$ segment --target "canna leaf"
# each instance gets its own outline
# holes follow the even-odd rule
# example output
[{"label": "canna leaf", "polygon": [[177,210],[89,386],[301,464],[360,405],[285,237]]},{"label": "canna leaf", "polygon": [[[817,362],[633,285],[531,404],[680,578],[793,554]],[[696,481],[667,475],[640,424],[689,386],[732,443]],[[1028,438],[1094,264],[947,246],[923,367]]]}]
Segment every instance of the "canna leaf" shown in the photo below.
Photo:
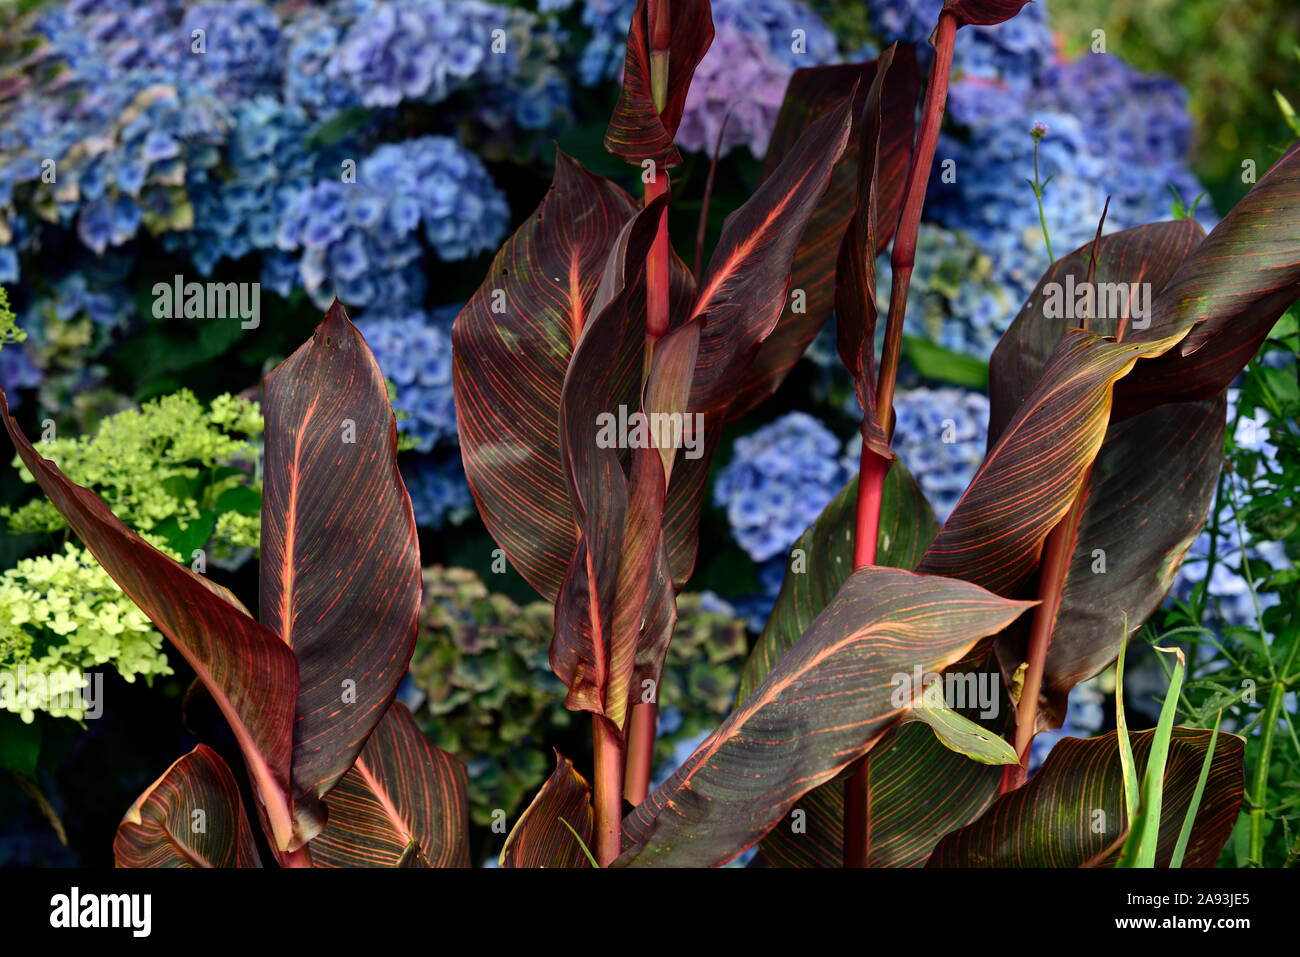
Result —
[{"label": "canna leaf", "polygon": [[[1127,829],[1120,757],[1115,731],[1090,739],[1064,738],[1057,742],[1041,768],[1024,786],[1001,797],[981,819],[944,837],[935,849],[928,867],[1079,867],[1091,864],[1113,865]],[[1213,867],[1233,827],[1242,801],[1244,778],[1244,741],[1239,736],[1220,734],[1208,781],[1184,864],[1193,867]],[[1164,776],[1156,866],[1168,866],[1213,734],[1209,731],[1174,728]],[[1133,746],[1138,768],[1145,769],[1151,754],[1155,729],[1133,735]]]},{"label": "canna leaf", "polygon": [[958,25],[994,25],[1013,18],[1029,0],[946,0],[945,8],[957,15]]},{"label": "canna leaf", "polygon": [[295,789],[323,797],[347,771],[393,699],[413,652],[421,592],[419,550],[411,504],[396,465],[397,432],[384,378],[370,350],[336,298],[313,337],[265,378],[263,409],[267,421],[260,577],[261,617],[268,628],[280,635],[298,659],[300,679],[295,716],[292,776]]},{"label": "canna leaf", "polygon": [[712,43],[714,32],[709,0],[659,0],[668,7],[671,29],[666,67],[667,73],[666,99],[661,110],[655,106],[651,82],[651,50],[647,0],[637,0],[629,29],[623,79],[619,100],[605,136],[606,150],[636,165],[652,159],[658,171],[681,165],[681,156],[673,141],[683,113],[688,89],[695,70]]},{"label": "canna leaf", "polygon": [[[977,818],[997,796],[1001,774],[996,768],[979,764],[943,746],[928,728],[906,722],[893,730],[869,753],[872,818],[869,864],[874,867],[923,865],[940,836]],[[848,578],[853,566],[852,541],[857,484],[855,475],[793,547],[780,595],[742,676],[739,700],[744,700],[825,607]],[[802,812],[797,824],[789,814],[762,842],[763,855],[773,867],[842,867],[843,783],[834,779],[799,798],[795,810]],[[885,477],[877,553],[880,564],[908,569],[913,568],[938,531],[938,524],[917,483],[898,460]],[[993,689],[995,706],[1000,710],[992,729],[1005,735],[1010,715],[990,664],[991,653],[981,653],[974,659],[956,664],[945,673],[958,675],[963,689],[971,679]]]},{"label": "canna leaf", "polygon": [[806,792],[830,780],[869,749],[903,714],[915,698],[898,685],[918,665],[924,672],[940,671],[971,649],[980,638],[998,631],[1032,603],[1005,600],[964,582],[880,567],[855,570],[833,601],[763,681],[663,786],[625,818],[625,848],[617,863],[624,865],[710,866],[725,863],[762,838]]},{"label": "canna leaf", "polygon": [[864,413],[861,425],[862,438],[866,445],[888,461],[894,459],[890,439],[892,422],[881,422],[876,406],[875,334],[878,313],[876,303],[876,269],[877,237],[880,232],[877,185],[882,124],[881,103],[883,86],[890,69],[894,52],[892,47],[883,54],[863,109],[855,210],[843,238],[838,254],[835,275],[835,304],[837,344],[840,357],[853,379],[859,404]]},{"label": "canna leaf", "polygon": [[[858,480],[856,474],[826,507],[813,525],[805,531],[791,549],[780,591],[762,633],[749,658],[741,678],[737,701],[744,702],[840,591],[853,570],[853,539]],[[912,570],[936,534],[939,524],[915,479],[898,460],[884,478],[877,555],[879,565]]]},{"label": "canna leaf", "polygon": [[556,768],[510,832],[499,857],[501,867],[558,868],[580,868],[593,866],[587,851],[593,840],[593,815],[590,785],[574,768],[573,763],[556,751]]},{"label": "canna leaf", "polygon": [[328,825],[310,844],[313,864],[323,867],[469,867],[467,776],[463,761],[436,747],[422,734],[404,704],[395,701],[371,735],[356,761],[326,798]]},{"label": "canna leaf", "polygon": [[[1089,474],[1082,513],[1045,662],[1039,716],[1040,731],[1061,726],[1069,689],[1111,664],[1122,641],[1141,626],[1166,595],[1185,552],[1200,531],[1213,497],[1219,471],[1227,400],[1220,395],[1203,401],[1161,405],[1128,419],[1111,422]],[[1049,299],[1085,307],[1091,242],[1053,264],[1001,340],[991,359],[990,447],[995,444],[1037,380],[1066,327],[1080,320],[1045,315]],[[1122,321],[1120,303],[1150,301],[1204,235],[1193,221],[1183,220],[1128,229],[1102,238],[1098,250],[1090,328],[1101,335],[1115,334]],[[1028,655],[1028,630],[1020,621],[999,638],[996,645],[1004,674],[1009,676]]]},{"label": "canna leaf", "polygon": [[217,752],[201,743],[193,751],[178,760],[134,802],[119,825],[114,842],[114,857],[118,867],[180,867],[213,868],[262,866],[234,775]]},{"label": "canna leaf", "polygon": [[1066,514],[1102,444],[1110,416],[1113,384],[1131,370],[1137,359],[1166,351],[1177,342],[1177,336],[1151,342],[1114,342],[1078,329],[1066,329],[1033,389],[1007,425],[917,568],[920,572],[961,577],[1003,595],[1016,594],[1036,568],[1046,536]]},{"label": "canna leaf", "polygon": [[664,213],[667,198],[660,196],[627,224],[614,243],[593,305],[598,311],[583,330],[563,386],[559,417],[560,455],[581,537],[558,598],[551,654],[552,667],[569,688],[565,707],[602,714],[621,729],[626,718],[629,692],[651,571],[659,564],[659,532],[665,492],[664,473],[658,450],[644,445],[631,451],[631,483],[622,470],[617,444],[609,441],[601,418],[626,419],[629,411],[616,391],[620,355],[639,349],[645,337],[644,325],[636,323],[629,303],[634,294],[644,295],[644,261]]},{"label": "canna leaf", "polygon": [[691,397],[691,409],[709,415],[723,415],[736,395],[735,381],[755,357],[764,340],[771,334],[788,303],[793,258],[808,224],[830,181],[831,173],[847,145],[852,119],[850,96],[811,124],[771,176],[764,180],[750,199],[725,219],[719,242],[704,274],[692,317],[705,316]]},{"label": "canna leaf", "polygon": [[0,390],[0,413],[18,454],[40,486],[98,562],[178,650],[213,697],[239,743],[270,837],[278,850],[295,850],[315,833],[316,825],[310,821],[296,822],[290,786],[294,709],[299,684],[297,660],[288,646],[200,576],[153,547],[124,525],[95,493],[70,481],[54,463],[41,457],[9,414],[6,398]]},{"label": "canna leaf", "polygon": [[1209,398],[1226,388],[1252,358],[1281,314],[1300,297],[1300,233],[1295,224],[1300,211],[1300,142],[1290,148],[1194,250],[1156,297],[1147,328],[1131,332],[1134,340],[1151,341],[1186,332],[1177,349],[1139,364],[1117,393],[1117,414],[1125,417],[1157,404]]},{"label": "canna leaf", "polygon": [[[592,305],[607,256],[622,227],[637,213],[636,203],[616,185],[583,169],[577,162],[559,152],[553,185],[541,205],[498,253],[486,279],[457,318],[453,330],[453,375],[462,459],[481,518],[514,567],[546,600],[554,602],[576,548],[578,533],[559,453],[559,408],[564,381],[578,337],[592,314]],[[640,384],[642,358],[639,345],[635,355],[621,357],[616,392],[634,407]],[[682,262],[672,257],[673,300],[683,321],[694,284]]]},{"label": "canna leaf", "polygon": [[[855,128],[800,242],[792,264],[791,296],[801,292],[802,302],[790,301],[743,376],[728,414],[733,420],[746,413],[776,391],[833,311],[835,261],[854,210],[860,166],[860,132]],[[920,78],[913,46],[896,47],[879,105],[882,120],[877,162],[877,224],[875,253],[884,252],[894,231],[901,206],[914,133]],[[764,179],[773,174],[809,124],[852,94],[856,82],[859,102],[864,100],[878,74],[880,59],[865,63],[801,68],[792,75],[775,125],[763,169]],[[861,102],[854,106],[854,122],[860,127]]]}]

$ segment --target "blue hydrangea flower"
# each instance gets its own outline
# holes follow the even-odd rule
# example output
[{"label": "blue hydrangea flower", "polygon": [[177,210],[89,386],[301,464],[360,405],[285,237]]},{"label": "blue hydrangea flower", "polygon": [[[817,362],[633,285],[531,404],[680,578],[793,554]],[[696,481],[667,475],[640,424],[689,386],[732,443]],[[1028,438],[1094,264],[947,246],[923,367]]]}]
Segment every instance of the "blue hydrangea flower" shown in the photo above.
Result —
[{"label": "blue hydrangea flower", "polygon": [[733,458],[718,475],[714,485],[714,503],[726,510],[731,529],[741,547],[759,563],[784,554],[848,480],[849,472],[838,460],[841,443],[823,424],[805,413],[793,412],[735,442]]},{"label": "blue hydrangea flower", "polygon": [[401,473],[411,499],[416,524],[422,528],[439,529],[446,524],[460,524],[473,513],[473,501],[458,453],[454,452],[440,457],[418,456],[414,463],[401,465]]},{"label": "blue hydrangea flower", "polygon": [[452,381],[452,357],[450,327],[460,306],[447,306],[435,310],[430,317],[416,311],[396,318],[366,318],[358,321],[357,325],[370,347],[385,377],[393,382],[397,392],[394,408],[405,415],[398,422],[398,428],[416,440],[418,451],[428,452],[440,443],[456,441],[457,428]]}]

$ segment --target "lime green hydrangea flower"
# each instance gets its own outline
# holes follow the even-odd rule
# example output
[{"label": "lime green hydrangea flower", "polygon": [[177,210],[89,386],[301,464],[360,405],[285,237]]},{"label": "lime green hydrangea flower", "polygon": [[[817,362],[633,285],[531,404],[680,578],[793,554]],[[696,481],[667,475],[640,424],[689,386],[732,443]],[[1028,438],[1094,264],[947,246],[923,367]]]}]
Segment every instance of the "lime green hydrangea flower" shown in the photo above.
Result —
[{"label": "lime green hydrangea flower", "polygon": [[[256,548],[259,540],[255,516],[260,510],[260,478],[258,472],[263,424],[259,404],[236,396],[220,395],[207,410],[190,391],[184,390],[146,402],[141,408],[123,411],[103,420],[93,435],[73,438],[53,437],[41,440],[40,453],[55,462],[71,480],[94,490],[125,523],[141,532],[154,531],[183,555],[206,545],[217,558],[243,548]],[[50,501],[40,497],[18,508],[0,509],[13,532],[58,532],[67,526]],[[24,482],[35,480],[17,457],[13,460]],[[221,522],[231,512],[239,517]]]},{"label": "lime green hydrangea flower", "polygon": [[26,339],[26,333],[15,325],[15,316],[10,307],[6,290],[0,286],[0,348],[7,344],[22,342]]},{"label": "lime green hydrangea flower", "polygon": [[[149,684],[155,676],[173,674],[162,650],[163,637],[86,550],[69,542],[61,553],[24,559],[0,575],[0,708],[17,713],[25,723],[33,722],[36,710],[80,721],[85,718],[85,700],[78,694],[57,695],[54,682],[65,675],[82,676],[87,670],[110,664],[129,682],[142,675]],[[44,701],[32,690],[49,682],[51,696]],[[155,536],[146,538],[174,558],[180,557]]]}]

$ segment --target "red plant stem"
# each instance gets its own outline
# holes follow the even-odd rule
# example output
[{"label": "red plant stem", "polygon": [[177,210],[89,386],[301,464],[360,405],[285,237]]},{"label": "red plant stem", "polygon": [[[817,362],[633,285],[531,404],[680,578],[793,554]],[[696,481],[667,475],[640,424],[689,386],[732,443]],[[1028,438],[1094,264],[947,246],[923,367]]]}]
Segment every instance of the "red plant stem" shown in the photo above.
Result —
[{"label": "red plant stem", "polygon": [[[856,502],[854,546],[854,569],[875,565],[884,479],[890,463],[864,443],[860,459],[859,487]],[[845,783],[843,860],[845,868],[864,868],[868,866],[870,838],[869,817],[869,764],[865,758],[859,760],[852,773]]]},{"label": "red plant stem", "polygon": [[594,853],[600,867],[608,867],[621,852],[623,754],[618,732],[614,725],[601,715],[593,714],[594,776]]},{"label": "red plant stem", "polygon": [[919,133],[913,154],[891,255],[892,281],[888,316],[877,387],[877,406],[882,421],[889,422],[901,348],[905,308],[914,262],[921,213],[945,108],[957,23],[955,16],[946,6],[940,14],[935,36],[935,53],[925,100]]},{"label": "red plant stem", "polygon": [[[655,343],[669,331],[670,250],[666,213],[660,222],[646,262],[646,349],[643,374],[648,376]],[[630,803],[639,804],[645,799],[649,784],[658,716],[657,704],[637,702],[631,711],[623,789]],[[651,87],[656,108],[662,113],[666,103],[668,76],[668,53],[671,40],[669,0],[649,0],[647,10],[651,55]],[[647,206],[670,189],[668,171],[655,164],[652,181],[645,183],[644,201]]]},{"label": "red plant stem", "polygon": [[658,708],[655,702],[645,703],[638,701],[632,708],[630,713],[624,788],[624,797],[630,804],[637,805],[644,801],[648,793],[652,769],[653,748],[657,729]]},{"label": "red plant stem", "polygon": [[1035,608],[1028,649],[1027,666],[1016,712],[1015,750],[1020,759],[1019,766],[1010,766],[1004,771],[1001,794],[1020,787],[1027,778],[1029,757],[1034,736],[1046,659],[1078,530],[1088,478],[1086,471],[1069,509],[1045,539],[1038,589],[1039,606]]},{"label": "red plant stem", "polygon": [[[946,8],[941,11],[935,37],[935,51],[918,138],[912,158],[891,256],[892,278],[891,295],[877,385],[877,408],[881,423],[892,422],[892,401],[896,383],[907,294],[914,263],[921,212],[945,108],[957,23],[955,16]],[[863,443],[855,521],[854,569],[875,564],[884,478],[890,463]],[[869,764],[865,758],[860,760],[845,784],[845,805],[843,859],[845,868],[860,868],[868,866],[870,842]],[[875,290],[865,290],[864,295],[873,295]]]}]

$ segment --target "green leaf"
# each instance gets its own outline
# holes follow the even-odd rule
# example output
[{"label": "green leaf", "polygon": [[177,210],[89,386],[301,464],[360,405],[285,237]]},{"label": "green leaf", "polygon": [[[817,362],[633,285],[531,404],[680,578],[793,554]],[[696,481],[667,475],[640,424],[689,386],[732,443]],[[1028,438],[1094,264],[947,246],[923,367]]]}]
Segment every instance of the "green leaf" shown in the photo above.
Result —
[{"label": "green leaf", "polygon": [[990,373],[988,364],[975,357],[956,352],[925,339],[905,335],[903,341],[903,354],[921,377],[940,381],[967,388],[983,390],[988,389]]},{"label": "green leaf", "polygon": [[[1064,738],[1058,741],[1037,773],[1024,786],[1000,797],[980,819],[942,838],[928,862],[930,867],[1073,867],[1113,865],[1128,831],[1124,805],[1123,770],[1115,731],[1090,739]],[[1236,735],[1220,735],[1187,853],[1186,866],[1213,868],[1237,818],[1243,798],[1245,741]],[[1154,865],[1168,867],[1213,735],[1206,730],[1175,728],[1172,733],[1165,769]],[[1139,772],[1146,772],[1157,731],[1149,730],[1134,735],[1133,750]]]},{"label": "green leaf", "polygon": [[0,711],[0,768],[8,769],[33,781],[36,779],[36,770],[41,748],[41,724],[36,719],[29,723],[24,723],[18,715],[8,711]]},{"label": "green leaf", "polygon": [[905,720],[917,720],[927,724],[945,747],[983,764],[994,765],[1014,765],[1020,762],[1014,749],[1006,740],[948,707],[943,697],[943,682],[938,680],[926,690],[918,704],[914,705]]},{"label": "green leaf", "polygon": [[214,513],[209,510],[203,510],[197,518],[188,520],[184,528],[181,527],[180,521],[176,516],[172,516],[154,526],[150,533],[163,537],[170,548],[184,557],[190,557],[195,550],[202,549],[211,536],[215,522]]},{"label": "green leaf", "polygon": [[262,502],[262,495],[250,487],[243,485],[238,485],[224,491],[217,499],[212,510],[218,514],[233,512],[248,515],[256,515],[260,514]]},{"label": "green leaf", "polygon": [[1165,770],[1178,700],[1182,687],[1185,659],[1181,649],[1156,648],[1157,651],[1177,654],[1177,660],[1159,718],[1142,784],[1139,818],[1127,837],[1117,867],[1154,868],[1160,832]]},{"label": "green leaf", "polygon": [[1197,784],[1187,811],[1170,864],[1173,869],[1182,867],[1187,847],[1194,829],[1195,821],[1211,770],[1222,715],[1219,711]]}]

